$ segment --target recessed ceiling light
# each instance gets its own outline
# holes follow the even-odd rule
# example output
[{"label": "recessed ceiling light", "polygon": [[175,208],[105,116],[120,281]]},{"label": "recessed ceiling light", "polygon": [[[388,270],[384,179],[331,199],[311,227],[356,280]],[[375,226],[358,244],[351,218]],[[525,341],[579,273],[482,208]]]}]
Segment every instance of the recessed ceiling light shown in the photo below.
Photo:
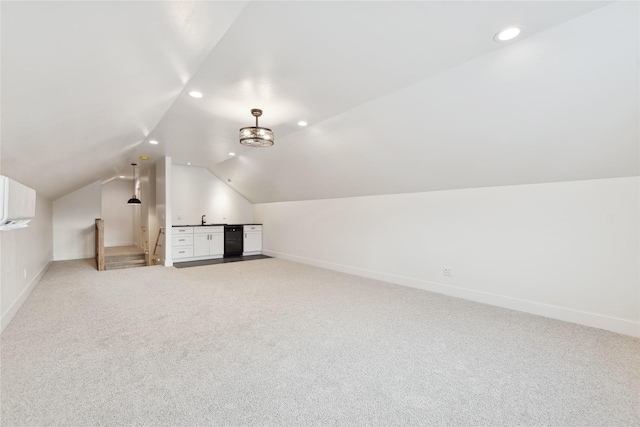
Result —
[{"label": "recessed ceiling light", "polygon": [[234,156],[237,154],[233,152],[229,152],[228,155],[230,156]]},{"label": "recessed ceiling light", "polygon": [[187,162],[187,165],[191,165],[191,163],[189,162]]},{"label": "recessed ceiling light", "polygon": [[193,90],[188,92],[189,95],[194,98],[203,98],[204,94],[198,91]]},{"label": "recessed ceiling light", "polygon": [[157,145],[158,143],[158,141],[156,140],[150,140],[149,143],[153,145]]},{"label": "recessed ceiling light", "polygon": [[124,179],[125,177],[126,176],[123,175],[119,176],[119,178]]},{"label": "recessed ceiling light", "polygon": [[504,29],[494,35],[494,41],[498,42],[510,40],[518,36],[522,32],[523,28],[519,26],[513,26]]},{"label": "recessed ceiling light", "polygon": [[299,126],[303,127],[308,125],[309,124],[305,121],[299,121],[298,124]]}]

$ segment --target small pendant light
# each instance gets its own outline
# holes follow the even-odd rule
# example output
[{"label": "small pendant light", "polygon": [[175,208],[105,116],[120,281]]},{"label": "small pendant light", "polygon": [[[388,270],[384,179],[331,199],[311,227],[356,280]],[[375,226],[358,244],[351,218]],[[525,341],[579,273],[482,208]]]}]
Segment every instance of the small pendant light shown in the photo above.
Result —
[{"label": "small pendant light", "polygon": [[136,187],[135,189],[136,183],[136,176],[135,167],[138,165],[135,163],[130,164],[133,166],[134,172],[133,180],[134,190],[134,194],[133,194],[131,199],[128,200],[128,204],[131,205],[140,205],[141,201],[136,197]]}]

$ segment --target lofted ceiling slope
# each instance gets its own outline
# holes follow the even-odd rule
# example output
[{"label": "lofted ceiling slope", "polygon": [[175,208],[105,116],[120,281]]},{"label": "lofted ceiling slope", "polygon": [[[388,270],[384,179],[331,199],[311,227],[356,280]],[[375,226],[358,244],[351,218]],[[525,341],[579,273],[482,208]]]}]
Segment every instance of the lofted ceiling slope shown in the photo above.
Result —
[{"label": "lofted ceiling slope", "polygon": [[77,2],[55,1],[48,2],[2,1],[1,7],[2,173],[31,187],[47,197],[54,199],[96,180],[105,180],[121,173],[131,175],[130,163],[136,159],[143,143],[210,52],[245,7],[246,2]]},{"label": "lofted ceiling slope", "polygon": [[[153,162],[166,154],[176,163],[206,167],[253,203],[373,195],[639,175],[639,122],[639,10],[636,2],[268,2],[2,2],[2,172],[54,199],[92,181],[111,179],[118,174],[131,174],[129,163],[144,154]],[[251,149],[238,144],[238,128],[252,124],[251,107],[265,110],[259,123],[274,130],[277,144],[270,148]],[[511,24],[524,26],[523,36],[506,43],[494,43],[493,34]],[[188,97],[189,89],[204,92],[202,100]],[[305,129],[296,125],[300,119],[310,123]]]}]

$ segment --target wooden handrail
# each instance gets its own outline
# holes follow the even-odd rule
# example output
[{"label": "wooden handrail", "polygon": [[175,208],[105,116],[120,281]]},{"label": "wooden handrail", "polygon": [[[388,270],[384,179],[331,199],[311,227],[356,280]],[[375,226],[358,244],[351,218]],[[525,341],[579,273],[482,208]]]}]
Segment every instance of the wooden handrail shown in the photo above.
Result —
[{"label": "wooden handrail", "polygon": [[157,251],[158,247],[163,247],[161,246],[163,245],[159,244],[161,235],[164,235],[164,227],[160,227],[158,233],[154,248],[153,254],[152,255],[152,259],[153,263],[159,262],[160,260],[158,256],[157,258]]},{"label": "wooden handrail", "polygon": [[146,255],[147,253],[148,255],[148,244],[146,236],[146,226],[141,226],[141,237],[143,245],[143,249]]},{"label": "wooden handrail", "polygon": [[96,259],[96,263],[98,271],[105,271],[104,236],[104,220],[100,219],[95,219],[95,239]]}]

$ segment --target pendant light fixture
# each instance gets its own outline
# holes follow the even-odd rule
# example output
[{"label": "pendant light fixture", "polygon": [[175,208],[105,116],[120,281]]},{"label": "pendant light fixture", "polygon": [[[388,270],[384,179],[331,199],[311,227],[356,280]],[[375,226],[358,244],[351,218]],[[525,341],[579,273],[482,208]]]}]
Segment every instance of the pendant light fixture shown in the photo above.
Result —
[{"label": "pendant light fixture", "polygon": [[274,145],[274,134],[270,129],[261,127],[258,126],[258,119],[262,114],[262,110],[258,109],[251,109],[251,113],[256,119],[256,123],[255,127],[245,127],[240,129],[239,133],[240,139],[240,143],[246,146],[255,147],[266,147]]},{"label": "pendant light fixture", "polygon": [[140,205],[141,201],[136,197],[136,176],[135,167],[138,165],[135,163],[130,164],[133,166],[134,174],[133,178],[134,192],[131,199],[128,200],[128,204],[131,205]]}]

